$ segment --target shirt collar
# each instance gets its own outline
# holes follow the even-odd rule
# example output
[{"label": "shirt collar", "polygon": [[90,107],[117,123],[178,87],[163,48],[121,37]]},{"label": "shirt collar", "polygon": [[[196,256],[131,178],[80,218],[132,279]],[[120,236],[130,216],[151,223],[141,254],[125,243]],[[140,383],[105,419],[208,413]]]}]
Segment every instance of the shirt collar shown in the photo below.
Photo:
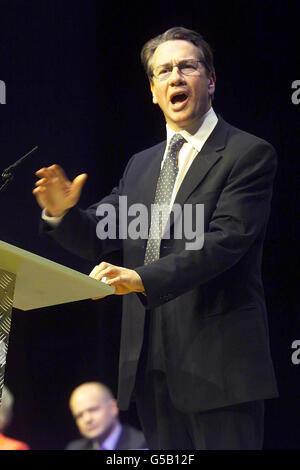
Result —
[{"label": "shirt collar", "polygon": [[120,436],[122,431],[122,427],[120,423],[118,423],[114,430],[110,433],[108,437],[102,442],[101,446],[103,450],[115,450]]},{"label": "shirt collar", "polygon": [[[189,144],[199,152],[202,149],[204,141],[205,142],[217,123],[218,119],[217,116],[212,107],[205,113],[201,119],[200,125],[197,131],[193,134],[190,134],[187,130],[182,130],[180,133],[186,140]],[[166,124],[167,134],[167,147],[173,135],[177,133]]]}]

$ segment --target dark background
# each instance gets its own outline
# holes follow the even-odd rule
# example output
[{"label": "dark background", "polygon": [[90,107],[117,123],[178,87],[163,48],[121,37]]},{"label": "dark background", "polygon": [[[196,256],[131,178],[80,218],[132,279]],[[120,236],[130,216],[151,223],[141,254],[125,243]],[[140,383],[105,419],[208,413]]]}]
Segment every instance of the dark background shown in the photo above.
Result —
[{"label": "dark background", "polygon": [[[265,246],[263,272],[269,315],[271,345],[281,398],[266,402],[265,449],[300,449],[300,367],[291,363],[292,342],[300,338],[297,259],[299,241],[297,202],[297,176],[299,172],[299,106],[292,104],[292,81],[300,79],[299,50],[300,7],[298,1],[244,0],[165,2],[104,2],[93,0],[0,0],[0,79],[6,82],[7,104],[0,106],[0,161],[2,170],[37,144],[40,150],[20,167],[7,190],[0,194],[1,204],[0,239],[88,274],[94,265],[69,254],[50,240],[38,235],[40,211],[31,192],[34,186],[36,170],[56,162],[62,164],[71,179],[83,171],[89,174],[80,203],[83,208],[100,199],[116,184],[131,154],[164,139],[165,128],[161,112],[152,104],[148,83],[139,61],[140,48],[149,38],[177,24],[200,31],[214,49],[217,79],[214,109],[227,121],[272,143],[278,151],[279,166],[275,183],[272,211]],[[6,371],[6,383],[16,397],[14,418],[7,432],[10,436],[26,441],[32,449],[61,449],[77,435],[68,407],[69,395],[74,387],[85,380],[100,380],[108,384],[116,394],[121,310],[121,299],[115,296],[96,302],[86,301],[27,312],[14,309]],[[121,419],[138,426],[135,408],[121,414]],[[109,261],[121,262],[117,257]]]}]

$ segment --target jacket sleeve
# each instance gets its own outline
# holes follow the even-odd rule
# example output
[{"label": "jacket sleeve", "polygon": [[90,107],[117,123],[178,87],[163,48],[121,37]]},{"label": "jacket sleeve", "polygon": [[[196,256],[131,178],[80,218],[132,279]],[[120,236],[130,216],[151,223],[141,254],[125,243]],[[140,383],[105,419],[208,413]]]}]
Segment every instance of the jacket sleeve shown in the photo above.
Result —
[{"label": "jacket sleeve", "polygon": [[[122,192],[127,173],[135,156],[133,156],[128,163],[118,186],[114,187],[111,193],[100,201],[83,210],[76,206],[70,209],[56,228],[51,228],[45,221],[41,221],[41,225],[40,230],[42,234],[46,234],[50,236],[62,246],[69,251],[85,259],[99,261],[99,259],[107,254],[121,249],[121,241],[118,237],[119,217],[119,196]],[[113,229],[114,237],[108,236],[106,238],[100,237],[97,233],[97,225],[104,216],[97,215],[97,209],[99,206],[104,207],[106,203],[110,208],[109,214],[105,216],[110,225]]]}]

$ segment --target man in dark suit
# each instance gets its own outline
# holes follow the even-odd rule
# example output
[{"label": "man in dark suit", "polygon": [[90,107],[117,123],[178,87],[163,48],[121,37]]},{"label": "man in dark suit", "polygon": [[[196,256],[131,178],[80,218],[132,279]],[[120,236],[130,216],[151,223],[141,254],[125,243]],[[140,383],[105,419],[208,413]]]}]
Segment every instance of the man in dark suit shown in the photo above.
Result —
[{"label": "man in dark suit", "polygon": [[[146,43],[142,51],[142,60],[149,78],[153,101],[162,109],[167,125],[167,140],[132,157],[118,185],[108,197],[84,211],[76,206],[87,175],[81,174],[71,183],[57,164],[40,170],[34,193],[43,210],[44,229],[66,248],[79,255],[99,262],[110,251],[120,249],[123,255],[123,266],[114,266],[104,261],[96,265],[90,275],[114,286],[118,295],[124,295],[119,371],[118,406],[125,410],[134,397],[148,445],[154,449],[258,449],[262,448],[264,399],[278,396],[269,346],[267,318],[261,274],[261,259],[276,167],[276,153],[270,144],[228,124],[213,111],[212,102],[216,80],[211,49],[198,33],[182,28],[173,28]],[[132,233],[138,222],[133,216],[137,202],[143,215],[140,221],[143,226],[139,237]],[[167,207],[167,222],[155,211],[155,207]],[[107,207],[114,208],[117,215],[104,216]],[[151,222],[145,223],[146,215],[151,213]],[[124,214],[124,197],[129,210]],[[172,210],[182,208],[179,216]],[[105,235],[104,222],[110,227]]]},{"label": "man in dark suit", "polygon": [[146,442],[142,432],[128,425],[121,424],[118,417],[119,411],[116,401],[110,389],[106,386],[98,382],[86,382],[77,387],[72,393],[70,399],[70,408],[75,421],[82,438],[71,442],[67,445],[66,450],[122,450],[143,449],[147,448]]}]

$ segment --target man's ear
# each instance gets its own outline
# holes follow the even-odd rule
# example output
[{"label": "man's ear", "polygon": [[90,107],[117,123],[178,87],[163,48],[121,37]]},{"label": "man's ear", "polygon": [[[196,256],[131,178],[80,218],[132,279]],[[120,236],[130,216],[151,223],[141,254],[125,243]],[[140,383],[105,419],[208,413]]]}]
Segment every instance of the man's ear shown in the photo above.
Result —
[{"label": "man's ear", "polygon": [[154,85],[152,81],[150,81],[150,87],[152,95],[152,100],[154,104],[157,104],[158,103],[155,93],[154,89]]},{"label": "man's ear", "polygon": [[111,408],[113,416],[116,417],[119,415],[119,408],[118,408],[116,399],[112,398],[114,399],[111,399]]},{"label": "man's ear", "polygon": [[213,72],[209,78],[208,85],[208,91],[210,95],[213,95],[215,91],[215,87],[216,77],[215,72],[214,74]]}]

